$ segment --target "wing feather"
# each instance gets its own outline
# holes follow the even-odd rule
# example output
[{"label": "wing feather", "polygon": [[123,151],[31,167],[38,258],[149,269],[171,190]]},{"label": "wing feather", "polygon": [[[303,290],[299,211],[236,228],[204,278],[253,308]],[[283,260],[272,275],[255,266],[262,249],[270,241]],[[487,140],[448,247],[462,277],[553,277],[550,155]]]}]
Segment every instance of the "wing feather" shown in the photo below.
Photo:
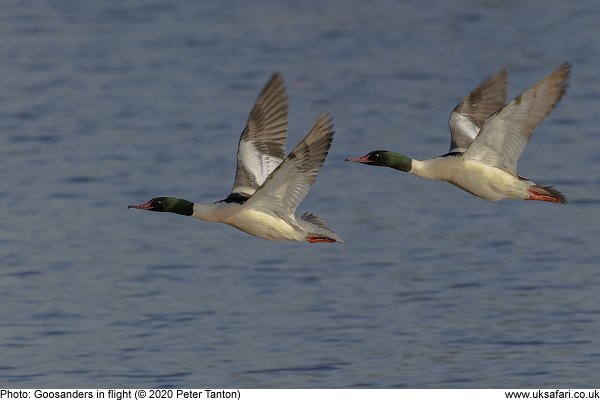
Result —
[{"label": "wing feather", "polygon": [[506,101],[506,95],[507,73],[506,69],[502,69],[482,82],[456,106],[452,112],[448,121],[451,133],[451,143],[449,152],[464,152],[473,141],[479,132],[484,121],[503,106]]},{"label": "wing feather", "polygon": [[499,168],[517,177],[516,169],[518,160],[531,137],[534,129],[540,124],[556,105],[566,91],[567,85],[567,79],[570,73],[570,65],[567,61],[558,68],[521,94],[485,121],[480,132],[471,145],[463,154],[463,158],[479,162],[490,166]]},{"label": "wing feather", "polygon": [[246,203],[248,207],[262,210],[268,212],[272,212],[285,219],[293,219],[297,207],[307,194],[311,185],[315,182],[318,173],[324,162],[333,138],[333,127],[332,118],[327,114],[321,114],[310,131],[279,166],[266,180],[263,184]]},{"label": "wing feather", "polygon": [[278,73],[274,73],[258,97],[249,115],[246,126],[243,131],[238,146],[236,175],[231,193],[241,193],[251,195],[277,167],[285,157],[285,145],[287,138],[288,112],[288,100],[283,77]]}]

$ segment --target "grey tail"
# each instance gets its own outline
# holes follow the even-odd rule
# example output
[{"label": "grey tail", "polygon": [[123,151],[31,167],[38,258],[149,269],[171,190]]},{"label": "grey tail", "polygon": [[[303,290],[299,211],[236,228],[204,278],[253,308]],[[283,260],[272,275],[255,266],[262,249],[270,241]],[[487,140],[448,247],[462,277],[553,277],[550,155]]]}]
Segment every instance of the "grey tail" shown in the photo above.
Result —
[{"label": "grey tail", "polygon": [[325,221],[318,216],[309,212],[305,212],[301,217],[302,220],[306,221],[315,225],[321,228],[328,229],[329,231],[329,229],[326,224]]},{"label": "grey tail", "polygon": [[533,187],[546,193],[542,193],[554,199],[556,203],[567,204],[568,200],[566,196],[551,186],[541,185],[537,184]]},{"label": "grey tail", "polygon": [[329,228],[323,219],[318,216],[314,214],[309,212],[305,212],[300,218],[305,221],[313,225],[317,228],[315,234],[334,241],[341,243],[345,243],[340,237]]}]

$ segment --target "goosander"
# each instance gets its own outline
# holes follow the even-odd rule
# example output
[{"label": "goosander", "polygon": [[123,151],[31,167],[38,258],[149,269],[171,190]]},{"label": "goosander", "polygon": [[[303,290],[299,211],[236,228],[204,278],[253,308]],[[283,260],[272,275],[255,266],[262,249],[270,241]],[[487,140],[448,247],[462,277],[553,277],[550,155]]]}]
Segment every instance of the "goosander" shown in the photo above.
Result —
[{"label": "goosander", "polygon": [[256,101],[240,138],[238,147],[236,176],[231,193],[225,199],[209,204],[200,204],[173,197],[156,197],[145,203],[127,207],[160,212],[171,212],[207,221],[225,223],[254,236],[273,241],[344,242],[337,234],[330,230],[321,218],[311,213],[304,213],[300,218],[296,218],[295,211],[308,192],[325,160],[333,138],[333,126],[331,116],[321,113],[310,131],[285,159],[285,144],[287,137],[288,102],[283,77],[276,72],[268,82]]},{"label": "goosander", "polygon": [[401,154],[384,150],[373,151],[360,158],[347,158],[346,160],[370,165],[388,167],[411,173],[424,178],[446,181],[467,192],[484,199],[492,201],[511,199],[538,200],[566,204],[568,198],[552,187],[539,184],[518,175],[516,168],[519,159],[534,130],[552,110],[564,94],[566,90],[571,67],[566,61],[561,66],[511,101],[502,107],[505,95],[506,71],[502,70],[485,81],[466,97],[452,112],[449,121],[451,133],[451,144],[449,153],[427,160],[411,159]]}]

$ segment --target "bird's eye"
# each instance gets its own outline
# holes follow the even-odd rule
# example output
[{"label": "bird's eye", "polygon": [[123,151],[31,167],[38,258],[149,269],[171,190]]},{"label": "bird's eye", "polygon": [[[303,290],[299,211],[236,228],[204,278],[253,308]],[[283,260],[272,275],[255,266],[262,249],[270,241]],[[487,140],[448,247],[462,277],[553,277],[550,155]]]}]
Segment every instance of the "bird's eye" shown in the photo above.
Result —
[{"label": "bird's eye", "polygon": [[380,154],[378,153],[374,153],[373,156],[373,158],[377,159],[380,158]]}]

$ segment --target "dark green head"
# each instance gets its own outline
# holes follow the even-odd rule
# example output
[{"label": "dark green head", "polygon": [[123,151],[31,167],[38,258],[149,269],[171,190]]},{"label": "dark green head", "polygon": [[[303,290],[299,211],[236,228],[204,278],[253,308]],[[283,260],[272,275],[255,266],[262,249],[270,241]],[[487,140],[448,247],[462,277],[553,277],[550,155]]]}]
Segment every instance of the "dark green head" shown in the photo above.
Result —
[{"label": "dark green head", "polygon": [[161,212],[170,212],[188,216],[191,216],[193,213],[193,203],[189,201],[173,197],[156,197],[145,203],[137,205],[129,205],[128,208],[134,208],[152,211]]},{"label": "dark green head", "polygon": [[412,160],[405,156],[394,152],[383,150],[377,150],[369,153],[364,156],[357,158],[346,158],[346,161],[356,162],[370,165],[394,168],[406,172],[410,171],[412,167]]}]

